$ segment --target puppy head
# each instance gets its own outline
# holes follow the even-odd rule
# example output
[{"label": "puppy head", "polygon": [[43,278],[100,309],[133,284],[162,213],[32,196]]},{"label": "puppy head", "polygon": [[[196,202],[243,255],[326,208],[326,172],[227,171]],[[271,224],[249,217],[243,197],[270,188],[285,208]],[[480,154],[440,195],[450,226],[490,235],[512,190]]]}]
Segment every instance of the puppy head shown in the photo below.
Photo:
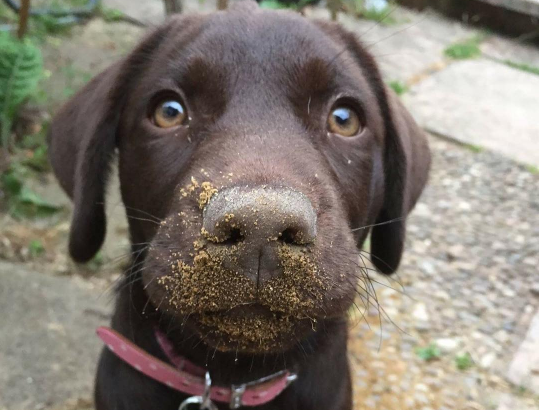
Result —
[{"label": "puppy head", "polygon": [[[430,159],[424,136],[402,106],[384,86],[374,62],[352,35],[334,24],[309,21],[293,13],[259,10],[254,3],[242,2],[230,10],[206,16],[175,17],[147,37],[131,54],[95,78],[61,110],[52,123],[50,138],[52,164],[61,184],[75,202],[69,252],[76,261],[88,261],[99,249],[105,236],[104,194],[108,164],[117,148],[119,155],[121,191],[130,219],[130,230],[133,244],[147,244],[142,279],[151,304],[170,315],[187,318],[187,325],[211,345],[223,351],[265,352],[285,349],[316,328],[317,321],[344,317],[355,297],[358,281],[363,279],[356,255],[369,230],[359,228],[374,224],[371,246],[372,261],[383,273],[394,273],[402,255],[406,218],[426,182]],[[143,215],[151,215],[162,222],[143,221]]]}]

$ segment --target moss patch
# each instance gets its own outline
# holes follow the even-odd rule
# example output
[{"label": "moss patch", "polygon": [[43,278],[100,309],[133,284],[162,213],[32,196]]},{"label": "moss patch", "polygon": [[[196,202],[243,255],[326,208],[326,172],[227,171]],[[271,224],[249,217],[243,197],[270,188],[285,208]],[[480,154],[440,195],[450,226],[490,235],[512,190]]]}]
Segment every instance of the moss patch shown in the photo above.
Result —
[{"label": "moss patch", "polygon": [[502,62],[508,66],[522,71],[537,75],[539,75],[539,67],[538,67],[523,63],[518,63],[510,60],[506,60]]},{"label": "moss patch", "polygon": [[470,59],[478,57],[482,54],[479,46],[482,40],[483,40],[483,36],[476,36],[460,42],[455,43],[447,47],[444,51],[445,56],[457,60]]},{"label": "moss patch", "polygon": [[408,91],[408,86],[404,83],[396,80],[394,81],[390,81],[388,84],[391,89],[398,95],[402,95],[406,92]]}]

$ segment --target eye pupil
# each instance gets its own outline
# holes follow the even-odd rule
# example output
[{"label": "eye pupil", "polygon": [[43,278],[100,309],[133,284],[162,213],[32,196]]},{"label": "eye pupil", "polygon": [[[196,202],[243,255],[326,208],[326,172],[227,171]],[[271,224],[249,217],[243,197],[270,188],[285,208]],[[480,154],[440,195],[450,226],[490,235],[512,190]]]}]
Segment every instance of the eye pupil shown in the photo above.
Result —
[{"label": "eye pupil", "polygon": [[178,116],[179,115],[183,114],[183,108],[180,103],[179,103],[175,101],[167,101],[169,102],[165,102],[162,106],[163,115],[168,118],[174,118]]},{"label": "eye pupil", "polygon": [[339,106],[334,107],[327,119],[328,130],[334,134],[347,137],[358,135],[362,128],[361,120],[357,110],[344,104]]},{"label": "eye pupil", "polygon": [[351,114],[349,109],[344,108],[340,108],[335,110],[334,109],[333,115],[335,120],[337,124],[341,126],[345,126],[349,123]]},{"label": "eye pupil", "polygon": [[169,128],[173,127],[178,126],[184,123],[186,119],[185,109],[183,105],[177,100],[167,99],[168,100],[163,100],[157,105],[155,107],[153,114],[153,120],[154,124],[162,128]]}]

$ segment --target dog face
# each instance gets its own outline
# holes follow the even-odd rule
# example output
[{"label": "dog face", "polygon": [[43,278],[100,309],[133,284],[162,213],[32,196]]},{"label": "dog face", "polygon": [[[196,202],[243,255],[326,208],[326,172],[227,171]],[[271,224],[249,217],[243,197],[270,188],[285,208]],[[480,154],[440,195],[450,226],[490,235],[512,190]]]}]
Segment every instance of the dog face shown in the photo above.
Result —
[{"label": "dog face", "polygon": [[51,128],[51,159],[58,179],[76,203],[70,240],[70,253],[78,262],[90,259],[101,246],[105,232],[104,198],[107,164],[117,147],[122,196],[130,219],[130,230],[134,247],[144,253],[142,279],[147,296],[155,308],[181,319],[208,344],[220,350],[258,353],[284,350],[316,328],[319,321],[343,318],[355,298],[358,281],[367,281],[359,267],[357,253],[369,230],[356,228],[383,223],[372,230],[371,250],[373,263],[383,273],[392,273],[399,264],[404,238],[404,220],[424,186],[430,162],[426,140],[409,115],[383,85],[374,62],[351,35],[332,23],[312,22],[292,13],[259,10],[255,3],[241,2],[230,10],[206,16],[175,17],[147,37],[130,55],[95,78],[57,114]]}]

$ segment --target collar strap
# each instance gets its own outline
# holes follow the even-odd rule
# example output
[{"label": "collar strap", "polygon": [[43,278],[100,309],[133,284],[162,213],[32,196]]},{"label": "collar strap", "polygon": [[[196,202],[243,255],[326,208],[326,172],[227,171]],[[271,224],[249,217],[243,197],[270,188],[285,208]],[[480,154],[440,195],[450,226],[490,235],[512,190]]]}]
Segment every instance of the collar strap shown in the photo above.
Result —
[{"label": "collar strap", "polygon": [[[164,352],[175,367],[149,354],[117,332],[107,327],[99,327],[96,332],[99,337],[115,355],[140,372],[153,379],[168,386],[168,387],[189,395],[200,395],[204,394],[205,381],[204,376],[205,370],[197,366],[175,353],[172,345],[165,335],[156,330],[156,339]],[[297,378],[296,374],[284,370],[271,375],[248,383],[226,387],[215,386],[210,388],[210,399],[218,402],[229,403],[232,410],[242,406],[248,406],[252,407],[261,405],[271,401],[284,391],[287,386]]]}]

